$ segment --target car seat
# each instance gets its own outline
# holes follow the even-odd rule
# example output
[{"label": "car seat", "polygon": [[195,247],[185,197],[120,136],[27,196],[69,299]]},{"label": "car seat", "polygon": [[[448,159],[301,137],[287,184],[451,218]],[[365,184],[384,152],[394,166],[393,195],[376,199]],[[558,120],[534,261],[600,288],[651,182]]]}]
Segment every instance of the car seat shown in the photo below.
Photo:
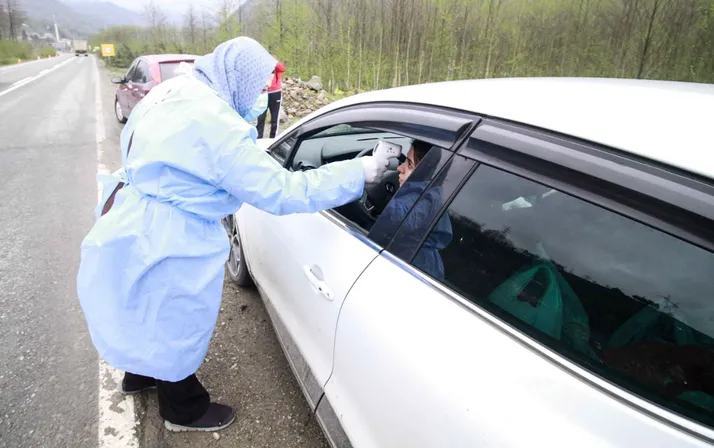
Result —
[{"label": "car seat", "polygon": [[603,357],[608,365],[671,398],[677,398],[709,411],[714,412],[714,344],[714,339],[690,327],[683,313],[668,299],[661,299],[645,306],[621,325],[611,336]]},{"label": "car seat", "polygon": [[579,299],[547,255],[543,246],[538,244],[541,255],[533,265],[519,271],[493,290],[488,297],[488,301],[530,326],[551,337],[564,343],[579,352],[591,357],[596,357],[589,344],[590,334],[589,319]]}]

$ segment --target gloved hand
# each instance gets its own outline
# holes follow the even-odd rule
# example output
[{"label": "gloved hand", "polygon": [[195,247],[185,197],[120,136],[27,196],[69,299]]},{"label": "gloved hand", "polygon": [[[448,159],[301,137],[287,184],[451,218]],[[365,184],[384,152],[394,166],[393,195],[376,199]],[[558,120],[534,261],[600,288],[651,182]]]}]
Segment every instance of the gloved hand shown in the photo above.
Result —
[{"label": "gloved hand", "polygon": [[362,162],[363,166],[365,181],[368,184],[378,183],[386,172],[389,160],[385,156],[378,153],[376,156],[366,156],[359,158]]}]

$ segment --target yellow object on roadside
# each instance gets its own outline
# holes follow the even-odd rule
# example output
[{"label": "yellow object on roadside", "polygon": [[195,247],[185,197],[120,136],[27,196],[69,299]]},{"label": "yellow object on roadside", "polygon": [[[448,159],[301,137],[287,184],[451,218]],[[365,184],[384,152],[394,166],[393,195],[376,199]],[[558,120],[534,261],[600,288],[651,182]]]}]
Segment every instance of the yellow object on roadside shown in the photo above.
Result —
[{"label": "yellow object on roadside", "polygon": [[115,49],[113,44],[101,44],[101,52],[104,57],[111,57],[115,56]]}]

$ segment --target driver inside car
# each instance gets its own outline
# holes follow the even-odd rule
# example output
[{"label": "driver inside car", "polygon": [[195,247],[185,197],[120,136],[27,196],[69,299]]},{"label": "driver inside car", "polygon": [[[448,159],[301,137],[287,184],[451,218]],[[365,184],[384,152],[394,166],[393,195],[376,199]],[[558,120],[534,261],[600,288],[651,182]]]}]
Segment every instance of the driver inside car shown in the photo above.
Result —
[{"label": "driver inside car", "polygon": [[[371,232],[380,232],[380,227],[397,228],[401,222],[400,235],[407,235],[389,249],[396,255],[408,256],[407,252],[417,246],[421,237],[426,231],[443,204],[443,187],[439,185],[432,185],[423,197],[419,200],[433,177],[433,172],[438,164],[425,162],[428,166],[423,167],[426,172],[422,171],[410,181],[408,181],[420,163],[426,159],[433,145],[413,139],[409,152],[397,169],[399,176],[399,190],[385,208]],[[444,214],[431,231],[411,264],[438,280],[444,280],[444,267],[439,251],[447,246],[452,241],[452,227],[448,215]]]}]

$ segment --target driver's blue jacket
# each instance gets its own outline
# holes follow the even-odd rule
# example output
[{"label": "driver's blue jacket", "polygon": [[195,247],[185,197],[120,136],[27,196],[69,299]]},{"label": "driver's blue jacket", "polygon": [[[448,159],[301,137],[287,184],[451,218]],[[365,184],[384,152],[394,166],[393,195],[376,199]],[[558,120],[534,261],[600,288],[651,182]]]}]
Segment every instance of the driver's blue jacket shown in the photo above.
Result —
[{"label": "driver's blue jacket", "polygon": [[[426,192],[421,201],[417,201],[427,187],[428,181],[412,182],[406,181],[385,208],[371,232],[376,235],[382,233],[381,229],[391,228],[396,229],[400,224],[398,237],[390,247],[390,251],[401,258],[408,256],[410,251],[417,247],[421,238],[443,205],[442,187],[432,187]],[[444,214],[438,221],[415,256],[412,264],[439,281],[444,279],[444,265],[439,251],[444,248],[452,241],[452,227],[448,215]]]}]

